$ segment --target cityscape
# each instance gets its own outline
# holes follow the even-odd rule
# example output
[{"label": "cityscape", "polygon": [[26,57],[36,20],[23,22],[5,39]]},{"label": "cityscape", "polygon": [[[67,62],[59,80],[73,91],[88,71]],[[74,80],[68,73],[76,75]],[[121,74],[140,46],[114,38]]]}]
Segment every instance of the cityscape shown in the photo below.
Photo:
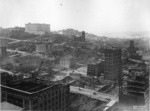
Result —
[{"label": "cityscape", "polygon": [[72,28],[68,28],[59,30],[53,30],[54,25],[44,22],[35,22],[27,22],[22,26],[4,27],[0,27],[0,77],[1,81],[0,86],[0,110],[5,111],[150,111],[149,92],[150,72],[150,32],[146,31],[140,31],[134,32],[134,31],[107,33],[98,36],[86,30],[81,30]]}]

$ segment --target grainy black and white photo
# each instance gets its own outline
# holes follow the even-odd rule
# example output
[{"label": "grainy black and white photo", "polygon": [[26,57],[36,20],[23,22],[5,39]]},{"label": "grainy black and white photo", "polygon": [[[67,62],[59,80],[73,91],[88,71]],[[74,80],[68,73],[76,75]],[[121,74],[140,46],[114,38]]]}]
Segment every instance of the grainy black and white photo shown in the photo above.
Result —
[{"label": "grainy black and white photo", "polygon": [[0,0],[0,110],[3,111],[150,111],[150,101],[149,103],[150,96],[149,89],[150,77],[150,0]]}]

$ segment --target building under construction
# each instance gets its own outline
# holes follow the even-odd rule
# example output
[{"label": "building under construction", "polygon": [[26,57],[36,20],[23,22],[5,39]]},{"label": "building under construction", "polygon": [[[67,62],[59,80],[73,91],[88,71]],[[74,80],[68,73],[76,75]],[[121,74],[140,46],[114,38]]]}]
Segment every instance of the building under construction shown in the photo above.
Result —
[{"label": "building under construction", "polygon": [[121,90],[119,97],[120,103],[126,104],[132,106],[145,106],[146,108],[147,109],[148,109],[149,103],[149,80],[144,76],[146,75],[135,75],[133,76],[131,78],[131,76],[123,82],[122,88],[122,92]]}]

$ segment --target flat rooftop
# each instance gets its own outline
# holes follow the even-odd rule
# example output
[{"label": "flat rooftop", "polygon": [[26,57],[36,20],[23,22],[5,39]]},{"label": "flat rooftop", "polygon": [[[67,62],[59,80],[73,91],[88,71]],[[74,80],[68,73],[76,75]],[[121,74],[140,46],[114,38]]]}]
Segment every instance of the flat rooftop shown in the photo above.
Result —
[{"label": "flat rooftop", "polygon": [[23,111],[23,108],[19,107],[7,102],[4,102],[0,103],[0,110],[3,111]]},{"label": "flat rooftop", "polygon": [[31,81],[18,81],[20,82],[15,82],[8,85],[8,87],[9,87],[20,90],[32,93],[38,91],[42,90],[43,89],[48,87],[48,86],[44,84]]}]

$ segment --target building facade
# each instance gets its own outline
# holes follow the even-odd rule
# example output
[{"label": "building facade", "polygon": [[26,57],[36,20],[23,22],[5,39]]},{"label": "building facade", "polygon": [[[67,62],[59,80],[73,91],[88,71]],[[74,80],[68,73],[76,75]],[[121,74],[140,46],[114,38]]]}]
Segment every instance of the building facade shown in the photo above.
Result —
[{"label": "building facade", "polygon": [[90,76],[94,76],[99,77],[102,72],[103,74],[104,70],[104,62],[97,62],[99,63],[94,63],[88,64],[87,69],[87,75]]},{"label": "building facade", "polygon": [[142,55],[141,55],[137,53],[138,49],[138,48],[134,46],[134,41],[132,40],[130,40],[130,44],[128,48],[128,57],[132,59],[138,60],[142,60]]},{"label": "building facade", "polygon": [[27,23],[29,24],[25,24],[25,32],[38,35],[42,35],[46,33],[49,33],[50,31],[50,25],[48,24],[35,24]]},{"label": "building facade", "polygon": [[133,57],[136,53],[136,50],[134,46],[134,41],[132,40],[131,39],[130,44],[128,48],[129,57]]},{"label": "building facade", "polygon": [[1,91],[2,97],[1,102],[7,102],[23,108],[25,109],[23,110],[28,110],[33,111],[37,110],[57,111],[68,111],[69,105],[69,98],[70,88],[69,84],[62,84],[60,83],[56,84],[52,84],[45,81],[42,81],[38,79],[33,79],[35,80],[29,79],[22,79],[24,80],[14,81],[8,84],[1,84]]},{"label": "building facade", "polygon": [[119,75],[121,75],[121,49],[113,48],[108,48],[110,49],[107,48],[105,49],[104,50],[105,57],[104,70],[105,78],[111,80],[118,80]]},{"label": "building facade", "polygon": [[51,49],[51,44],[43,43],[37,43],[36,46],[36,52],[39,53],[49,56],[47,55],[50,55],[51,51],[52,47]]},{"label": "building facade", "polygon": [[82,31],[82,38],[81,36],[83,42],[84,40],[85,42],[85,31]]},{"label": "building facade", "polygon": [[7,49],[8,41],[4,39],[0,39],[0,59],[1,63],[0,64],[5,64],[8,58],[7,57]]},{"label": "building facade", "polygon": [[136,75],[132,77],[131,77],[125,81],[127,85],[126,84],[126,88],[125,86],[123,92],[124,93],[121,98],[120,101],[121,103],[126,104],[130,106],[141,106],[141,109],[142,107],[144,111],[149,111],[149,82],[148,78],[144,77],[146,76],[140,75]]},{"label": "building facade", "polygon": [[74,58],[72,56],[68,55],[65,56],[61,58],[60,59],[59,64],[60,68],[68,68],[68,69],[72,67],[74,63]]}]

